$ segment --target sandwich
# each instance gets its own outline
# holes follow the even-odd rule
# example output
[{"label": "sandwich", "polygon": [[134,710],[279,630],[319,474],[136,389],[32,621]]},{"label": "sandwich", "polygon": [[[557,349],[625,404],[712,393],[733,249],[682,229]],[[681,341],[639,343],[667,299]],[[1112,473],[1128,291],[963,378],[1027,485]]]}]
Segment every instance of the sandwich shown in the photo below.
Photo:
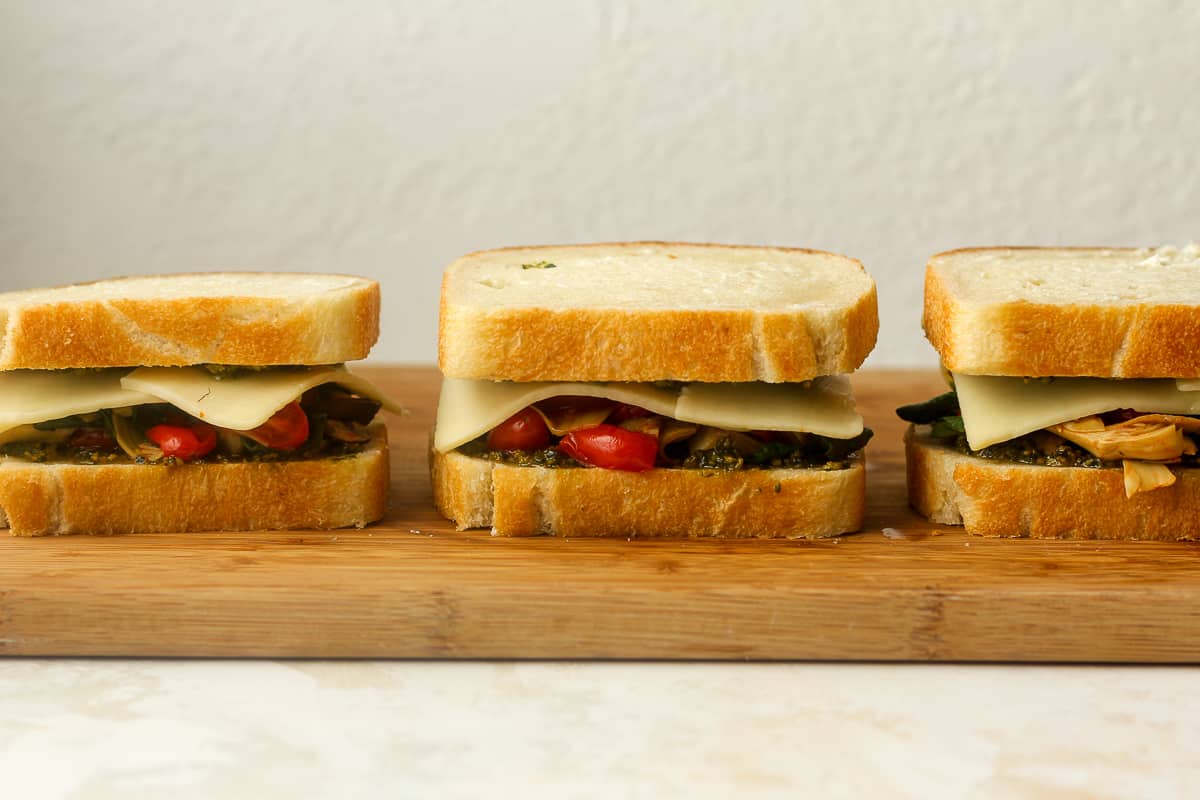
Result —
[{"label": "sandwich", "polygon": [[865,492],[864,445],[871,434],[856,411],[847,376],[873,348],[878,326],[875,285],[859,262],[843,256],[810,250],[650,242],[500,249],[470,254],[447,267],[442,286],[438,361],[444,377],[430,453],[435,505],[461,529],[487,527],[500,536],[555,534],[564,536],[787,538],[831,536],[856,530],[862,523]]},{"label": "sandwich", "polygon": [[900,408],[899,416],[912,423],[906,437],[909,497],[913,507],[937,523],[964,524],[968,532],[993,536],[1175,540],[1200,536],[1200,270],[1200,246],[1129,249],[990,248],[957,250],[933,256],[925,275],[924,327],[948,374],[949,391],[927,402]]},{"label": "sandwich", "polygon": [[63,287],[0,293],[0,506],[0,519],[15,535],[359,527],[382,517],[388,499],[387,431],[374,419],[380,406],[399,410],[373,383],[345,369],[344,362],[365,357],[378,335],[379,287],[374,281],[343,275],[213,273],[115,279]]}]

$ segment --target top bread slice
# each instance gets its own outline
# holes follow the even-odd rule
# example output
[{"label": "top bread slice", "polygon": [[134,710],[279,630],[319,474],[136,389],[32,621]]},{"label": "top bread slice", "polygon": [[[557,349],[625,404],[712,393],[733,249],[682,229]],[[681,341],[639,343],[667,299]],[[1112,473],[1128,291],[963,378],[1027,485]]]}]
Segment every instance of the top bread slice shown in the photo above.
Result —
[{"label": "top bread slice", "polygon": [[520,381],[613,381],[788,382],[853,371],[874,347],[878,326],[875,284],[857,260],[829,253],[800,249],[647,242],[500,249],[469,254],[447,267],[442,286],[438,363],[446,377]]},{"label": "top bread slice", "polygon": [[983,248],[956,250],[934,256],[926,267],[924,329],[948,370],[967,374],[1022,376],[1089,376],[1113,378],[1200,377],[1200,246],[1192,245],[1183,248],[1133,249],[1079,248]]},{"label": "top bread slice", "polygon": [[0,369],[52,369],[88,367],[177,366],[205,363],[254,366],[331,364],[364,358],[378,337],[380,297],[377,282],[353,276],[298,273],[223,272],[120,278],[53,288],[0,293]]}]

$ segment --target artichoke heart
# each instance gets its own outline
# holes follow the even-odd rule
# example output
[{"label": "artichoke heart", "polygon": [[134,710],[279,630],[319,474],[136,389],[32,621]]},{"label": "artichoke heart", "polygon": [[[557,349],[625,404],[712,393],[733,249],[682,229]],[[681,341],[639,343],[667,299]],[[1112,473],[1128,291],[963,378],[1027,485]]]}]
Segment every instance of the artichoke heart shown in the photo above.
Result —
[{"label": "artichoke heart", "polygon": [[1189,424],[1200,421],[1189,418],[1177,418],[1170,415],[1144,415],[1121,423],[1106,425],[1096,416],[1050,426],[1048,430],[1078,445],[1099,458],[1110,461],[1125,459],[1152,461],[1174,461],[1184,454],[1195,454],[1195,444],[1185,435],[1176,419],[1189,419]]},{"label": "artichoke heart", "polygon": [[534,404],[533,409],[542,417],[551,433],[556,436],[562,436],[573,431],[598,425],[604,422],[612,411],[614,404],[602,398],[564,396],[554,398]]},{"label": "artichoke heart", "polygon": [[1106,425],[1097,415],[1051,426],[1047,430],[1076,444],[1103,460],[1121,460],[1126,497],[1175,484],[1176,477],[1162,462],[1176,462],[1184,455],[1195,455],[1198,449],[1189,435],[1200,431],[1200,418],[1167,414],[1143,414],[1122,422]]},{"label": "artichoke heart", "polygon": [[1132,460],[1123,460],[1123,471],[1125,494],[1128,499],[1137,493],[1169,486],[1175,483],[1176,477],[1164,464]]},{"label": "artichoke heart", "polygon": [[120,413],[120,410],[114,410],[112,417],[113,433],[117,443],[124,452],[131,458],[136,458],[140,455],[144,456],[143,446],[149,443],[144,435],[134,422],[130,414]]}]

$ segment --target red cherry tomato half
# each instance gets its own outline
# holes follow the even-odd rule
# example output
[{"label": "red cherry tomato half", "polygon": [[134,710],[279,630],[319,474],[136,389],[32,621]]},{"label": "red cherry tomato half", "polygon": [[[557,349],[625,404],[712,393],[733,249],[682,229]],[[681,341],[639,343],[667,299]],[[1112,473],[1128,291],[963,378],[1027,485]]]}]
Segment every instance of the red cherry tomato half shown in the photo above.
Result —
[{"label": "red cherry tomato half", "polygon": [[188,461],[208,455],[215,447],[217,440],[216,430],[211,426],[199,423],[191,426],[162,425],[151,427],[146,433],[147,437],[159,447],[165,456],[172,456],[184,461]]},{"label": "red cherry tomato half", "polygon": [[308,418],[298,402],[292,402],[278,411],[263,424],[251,430],[242,432],[243,435],[267,447],[279,450],[293,450],[304,444],[309,436],[309,425]]},{"label": "red cherry tomato half", "polygon": [[571,457],[585,464],[602,468],[639,472],[654,468],[658,450],[658,441],[655,436],[627,430],[608,423],[567,433],[558,444],[559,449]]},{"label": "red cherry tomato half", "polygon": [[542,417],[531,407],[526,407],[497,426],[489,433],[487,443],[489,450],[536,450],[544,448],[549,444],[550,436],[549,431]]}]

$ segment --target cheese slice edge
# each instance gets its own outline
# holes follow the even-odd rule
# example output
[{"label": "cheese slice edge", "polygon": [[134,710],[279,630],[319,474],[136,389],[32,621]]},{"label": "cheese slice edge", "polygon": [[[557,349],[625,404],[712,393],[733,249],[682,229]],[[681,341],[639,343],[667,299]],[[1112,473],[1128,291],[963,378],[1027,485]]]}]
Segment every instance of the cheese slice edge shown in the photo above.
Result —
[{"label": "cheese slice edge", "polygon": [[265,422],[271,415],[315,386],[333,382],[358,395],[378,401],[387,410],[400,414],[405,411],[369,380],[338,365],[326,367],[255,371],[219,380],[203,367],[148,367],[131,370],[76,371],[64,370],[30,370],[0,371],[0,435],[21,426],[102,410],[161,402],[167,402],[193,416],[217,426],[238,430],[249,430]]},{"label": "cheese slice edge", "polygon": [[122,378],[122,385],[129,389],[140,391],[173,405],[189,414],[219,427],[237,430],[250,430],[262,424],[281,408],[298,399],[309,389],[328,383],[335,383],[361,396],[375,400],[390,411],[399,413],[403,410],[369,380],[347,370],[341,365],[295,369],[267,369],[218,378],[203,367],[141,367]]},{"label": "cheese slice edge", "polygon": [[528,405],[556,396],[580,396],[599,397],[640,406],[656,414],[670,415],[675,406],[677,392],[650,384],[621,383],[500,382],[480,380],[444,378],[437,411],[434,446],[438,452],[448,452],[480,436]]},{"label": "cheese slice edge", "polygon": [[848,379],[844,375],[816,378],[810,385],[769,383],[693,383],[683,387],[673,416],[681,421],[738,431],[761,430],[805,432],[838,439],[852,439],[863,431],[863,420],[856,410]]},{"label": "cheese slice edge", "polygon": [[91,372],[64,370],[47,371],[39,370],[0,371],[0,433],[21,426],[105,409],[156,402],[156,398],[147,393],[123,387],[121,382],[125,370],[108,370]]},{"label": "cheese slice edge", "polygon": [[862,417],[857,413],[847,379],[841,376],[817,379],[810,384],[687,384],[678,390],[645,383],[612,383],[500,382],[447,378],[443,382],[435,429],[434,449],[445,453],[479,437],[528,405],[557,396],[580,396],[599,397],[639,406],[653,413],[688,422],[734,430],[781,430],[803,432],[844,439],[852,438],[863,431]]},{"label": "cheese slice edge", "polygon": [[1200,414],[1200,385],[1193,391],[1185,391],[1175,379],[1141,379],[1113,380],[1098,378],[1055,378],[1051,379],[953,374],[968,445],[975,450],[1015,438],[1059,423],[1123,408],[1149,413]]}]

